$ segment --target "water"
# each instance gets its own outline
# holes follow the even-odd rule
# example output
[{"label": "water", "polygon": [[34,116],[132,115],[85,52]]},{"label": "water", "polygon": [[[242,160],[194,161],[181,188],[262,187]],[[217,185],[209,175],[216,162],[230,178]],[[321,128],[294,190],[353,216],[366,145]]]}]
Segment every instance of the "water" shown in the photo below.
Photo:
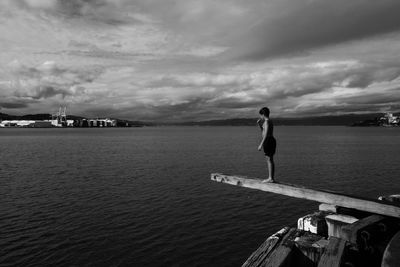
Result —
[{"label": "water", "polygon": [[[317,209],[319,204],[212,182],[209,178],[211,172],[266,177],[266,171],[262,153],[257,150],[260,132],[256,127],[153,127],[147,128],[89,129],[0,129],[0,266],[240,266],[265,238],[285,226],[295,223],[297,218]],[[374,198],[380,195],[400,193],[400,170],[398,161],[400,154],[400,128],[300,127],[281,127],[275,129],[278,145],[276,160],[276,175],[278,180],[328,189]]]}]

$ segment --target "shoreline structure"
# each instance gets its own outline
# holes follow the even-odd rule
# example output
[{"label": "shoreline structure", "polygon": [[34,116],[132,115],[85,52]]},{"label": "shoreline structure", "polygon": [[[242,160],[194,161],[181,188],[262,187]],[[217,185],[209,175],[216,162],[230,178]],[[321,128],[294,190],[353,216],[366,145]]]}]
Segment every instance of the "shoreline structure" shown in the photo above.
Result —
[{"label": "shoreline structure", "polygon": [[264,242],[258,249],[251,254],[242,267],[259,267],[263,266],[280,267],[366,267],[395,267],[400,266],[400,195],[393,195],[376,199],[362,198],[325,190],[318,190],[282,183],[266,183],[259,179],[255,179],[242,176],[232,176],[214,173],[210,175],[212,181],[303,199],[320,202],[319,211],[299,218],[297,222],[297,227],[285,227],[269,237]]},{"label": "shoreline structure", "polygon": [[52,128],[75,127],[85,127],[83,128],[92,127],[140,127],[149,125],[143,122],[123,120],[118,119],[106,118],[89,118],[74,116],[67,116],[65,106],[62,110],[61,106],[59,110],[56,114],[38,114],[34,115],[14,116],[0,113],[0,128]]}]

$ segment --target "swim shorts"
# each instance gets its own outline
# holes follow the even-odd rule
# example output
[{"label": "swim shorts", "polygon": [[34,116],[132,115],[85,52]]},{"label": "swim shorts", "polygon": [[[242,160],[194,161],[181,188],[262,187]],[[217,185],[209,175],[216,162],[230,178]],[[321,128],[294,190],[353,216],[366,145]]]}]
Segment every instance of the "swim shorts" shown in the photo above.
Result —
[{"label": "swim shorts", "polygon": [[272,136],[268,136],[265,140],[263,144],[263,148],[265,155],[271,157],[275,154],[276,150],[276,139]]}]

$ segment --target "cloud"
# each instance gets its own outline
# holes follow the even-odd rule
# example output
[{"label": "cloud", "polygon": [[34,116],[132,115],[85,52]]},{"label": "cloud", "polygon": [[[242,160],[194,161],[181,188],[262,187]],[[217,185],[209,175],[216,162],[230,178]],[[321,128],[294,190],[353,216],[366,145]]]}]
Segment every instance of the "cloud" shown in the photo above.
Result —
[{"label": "cloud", "polygon": [[[6,2],[5,6],[16,5],[28,10],[45,12],[53,17],[39,16],[54,21],[62,18],[66,24],[80,26],[82,30],[101,26],[110,25],[112,30],[117,31],[125,27],[136,27],[129,30],[152,26],[147,33],[158,31],[167,33],[167,40],[170,46],[176,52],[185,47],[194,54],[198,53],[211,56],[227,50],[226,57],[230,59],[261,60],[282,55],[302,54],[307,51],[323,47],[397,31],[400,29],[400,19],[396,11],[400,8],[400,3],[396,0],[374,1],[360,0],[350,1],[341,0],[334,2],[327,0],[317,1],[301,0],[297,1],[281,0],[266,1],[256,0],[248,4],[238,0],[204,1],[187,0],[141,1],[116,0],[112,1],[108,0],[16,0]],[[113,48],[124,47],[124,42],[113,42]],[[197,49],[193,44],[198,44]]]},{"label": "cloud", "polygon": [[25,3],[29,6],[33,8],[48,9],[53,8],[56,6],[57,2],[53,0],[25,0]]},{"label": "cloud", "polygon": [[83,96],[86,91],[84,85],[92,83],[94,79],[100,76],[102,72],[101,68],[93,66],[89,68],[87,67],[70,69],[65,67],[58,66],[55,62],[47,61],[37,66],[27,66],[17,61],[15,61],[9,64],[10,69],[11,81],[10,83],[6,84],[8,88],[7,91],[12,93],[12,96],[17,99],[30,99],[35,100],[51,98],[57,96],[64,98],[68,96],[75,97]]},{"label": "cloud", "polygon": [[294,55],[322,47],[383,34],[400,30],[400,18],[397,13],[400,7],[400,2],[393,0],[378,1],[372,2],[365,0],[348,1],[342,0],[333,2],[328,0],[316,1],[300,0],[302,1],[272,1],[270,10],[266,9],[267,15],[248,31],[238,35],[236,39],[238,45],[233,47],[229,52],[232,57],[236,56],[245,60],[258,60],[285,55]]},{"label": "cloud", "polygon": [[32,93],[24,96],[28,96],[34,99],[36,99],[49,98],[57,95],[61,95],[64,99],[64,97],[71,94],[69,90],[57,89],[51,86],[46,85],[42,85],[37,87],[36,87]]},{"label": "cloud", "polygon": [[12,95],[4,95],[4,91],[3,89],[1,93],[0,91],[0,100],[1,98],[0,105],[0,109],[9,109],[15,111],[24,110],[22,109],[29,108],[31,104],[33,105],[38,104],[38,100],[30,98],[20,97],[19,97]]},{"label": "cloud", "polygon": [[[290,64],[252,71],[248,69],[246,75],[242,70],[232,69],[228,71],[243,73],[239,75],[227,74],[198,73],[180,74],[155,77],[147,84],[153,89],[149,92],[143,89],[142,95],[152,99],[153,103],[157,103],[157,97],[163,99],[160,103],[163,110],[178,113],[186,112],[186,116],[192,112],[193,108],[206,110],[216,116],[221,116],[221,112],[225,112],[231,116],[252,116],[260,106],[269,105],[275,113],[281,116],[296,116],[300,114],[307,114],[313,110],[318,114],[321,108],[326,107],[325,114],[330,110],[343,113],[356,111],[354,106],[358,105],[359,112],[381,109],[384,105],[394,103],[399,100],[400,94],[395,88],[400,84],[400,64],[364,63],[355,60],[339,61],[331,60],[304,65],[300,64]],[[169,89],[165,90],[164,84],[168,84]],[[248,68],[247,64],[241,68]],[[169,104],[170,109],[165,105]]]},{"label": "cloud", "polygon": [[355,60],[330,60],[305,64],[299,63],[272,64],[268,66],[249,66],[248,64],[222,69],[218,72],[192,72],[186,69],[186,72],[154,75],[146,72],[138,72],[136,68],[126,67],[116,67],[107,70],[84,67],[79,70],[62,67],[54,62],[45,62],[36,66],[27,66],[13,62],[12,74],[20,79],[13,83],[21,86],[13,94],[15,100],[26,99],[49,103],[50,100],[58,105],[62,102],[68,103],[72,108],[91,116],[110,116],[124,118],[152,120],[195,120],[232,117],[246,117],[253,116],[261,106],[269,106],[275,116],[297,116],[301,115],[338,113],[376,111],[383,110],[385,106],[395,107],[396,101],[400,100],[399,89],[400,62],[363,62]]},{"label": "cloud", "polygon": [[34,11],[44,11],[55,16],[60,15],[70,18],[81,18],[89,20],[96,21],[106,24],[115,25],[121,25],[129,23],[139,22],[139,20],[125,13],[119,4],[123,1],[116,0],[112,1],[106,0],[70,0],[66,1],[60,0],[15,0],[13,4],[26,9]]},{"label": "cloud", "polygon": [[396,11],[400,5],[393,0],[375,1],[358,0],[337,2],[301,0],[297,1],[281,0],[244,2],[237,0],[212,1],[182,0],[52,0],[0,0],[0,93],[1,103],[10,108],[19,106],[23,112],[47,112],[59,104],[66,105],[75,113],[97,116],[122,116],[122,118],[180,120],[254,116],[260,106],[269,105],[274,115],[285,116],[317,114],[333,112],[362,112],[394,107],[398,97],[400,62],[397,58],[400,38],[399,21]]},{"label": "cloud", "polygon": [[28,104],[26,103],[10,102],[0,102],[0,108],[11,109],[19,109],[28,107]]}]

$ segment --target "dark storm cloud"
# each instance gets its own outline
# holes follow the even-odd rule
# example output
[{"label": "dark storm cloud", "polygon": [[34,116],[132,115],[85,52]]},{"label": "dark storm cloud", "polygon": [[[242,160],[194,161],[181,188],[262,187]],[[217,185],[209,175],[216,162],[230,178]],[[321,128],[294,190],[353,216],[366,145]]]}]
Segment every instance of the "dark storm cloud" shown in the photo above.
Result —
[{"label": "dark storm cloud", "polygon": [[[315,69],[308,69],[304,66],[296,72],[295,70],[289,75],[275,84],[269,86],[273,91],[269,96],[270,98],[277,99],[284,99],[294,97],[300,97],[331,90],[333,87],[352,88],[366,88],[374,84],[382,82],[391,82],[400,76],[400,64],[395,64],[367,63],[357,65],[351,68],[338,66],[330,71],[325,73],[317,68]],[[379,93],[367,96],[372,100],[380,95]]]},{"label": "dark storm cloud", "polygon": [[48,98],[58,95],[61,95],[63,98],[68,95],[71,95],[71,92],[68,90],[61,89],[57,89],[49,85],[43,85],[36,88],[35,87],[34,93],[29,96],[33,98],[33,99],[37,99]]},{"label": "dark storm cloud", "polygon": [[10,89],[14,90],[13,96],[17,98],[45,99],[60,95],[63,99],[67,96],[79,96],[85,94],[86,90],[82,84],[92,83],[97,77],[103,73],[102,69],[95,66],[78,69],[79,68],[73,69],[58,66],[55,62],[46,62],[40,65],[32,67],[29,67],[18,62],[13,62],[11,65],[10,72],[13,77],[13,81],[10,84]]},{"label": "dark storm cloud", "polygon": [[348,85],[345,87],[359,87],[364,88],[371,84],[375,82],[392,81],[400,76],[400,66],[385,66],[381,64],[373,67],[365,69],[367,70],[351,73],[347,76],[351,78]]},{"label": "dark storm cloud", "polygon": [[379,113],[388,110],[394,112],[400,108],[400,88],[397,87],[390,90],[384,90],[379,93],[375,92],[377,90],[369,90],[365,89],[358,93],[350,94],[347,96],[336,96],[331,98],[328,105],[324,100],[323,102],[315,101],[311,104],[297,103],[299,106],[293,110],[293,103],[287,103],[283,108],[291,111],[286,115],[296,114],[300,114],[303,116],[328,115],[336,114],[357,113],[368,113],[375,112]]},{"label": "dark storm cloud", "polygon": [[246,101],[244,101],[239,98],[228,97],[230,98],[226,98],[218,100],[212,102],[213,107],[217,108],[226,109],[244,109],[262,105],[266,103],[267,101],[271,99],[266,97],[262,98],[257,98]]},{"label": "dark storm cloud", "polygon": [[[168,119],[172,116],[190,117],[197,110],[203,110],[213,113],[211,117],[220,116],[219,112],[226,112],[226,114],[239,114],[236,116],[246,116],[258,108],[265,105],[272,106],[276,113],[296,115],[313,111],[314,106],[316,114],[320,112],[320,107],[326,107],[332,105],[343,113],[356,111],[356,106],[362,111],[366,111],[370,107],[375,110],[377,106],[382,107],[386,104],[390,104],[398,99],[396,90],[390,90],[391,83],[395,84],[400,74],[400,64],[394,61],[388,62],[363,62],[352,60],[336,61],[335,60],[308,64],[290,64],[263,71],[255,71],[247,70],[248,73],[237,75],[201,72],[197,73],[170,75],[162,75],[155,77],[145,85],[150,87],[154,93],[150,95],[154,100],[161,98],[178,98],[182,103],[174,105],[169,103],[146,107],[147,110],[152,110],[156,117],[167,115]],[[162,91],[167,89],[171,96]],[[198,98],[193,98],[193,94],[197,94]]]},{"label": "dark storm cloud", "polygon": [[290,77],[288,80],[277,85],[272,85],[277,87],[274,91],[270,96],[270,98],[277,99],[284,99],[290,97],[299,97],[324,91],[325,90],[331,88],[334,82],[338,80],[334,77],[318,77],[313,80],[303,80],[305,81],[298,80],[291,83]]},{"label": "dark storm cloud", "polygon": [[30,106],[30,104],[33,104],[38,103],[38,100],[30,98],[24,98],[13,96],[2,96],[1,99],[0,105],[0,109],[19,109],[26,108]]},{"label": "dark storm cloud", "polygon": [[115,1],[103,0],[14,0],[13,4],[25,9],[32,10],[44,11],[55,16],[60,16],[70,18],[82,18],[107,24],[112,25],[120,25],[133,23],[137,23],[140,21],[126,14],[120,6],[119,7],[120,0]]},{"label": "dark storm cloud", "polygon": [[400,106],[398,103],[393,103],[392,105],[382,104],[369,104],[347,105],[340,105],[318,106],[308,109],[304,109],[300,112],[301,116],[314,116],[337,115],[349,114],[372,113],[384,113],[384,110],[399,110]]},{"label": "dark storm cloud", "polygon": [[246,60],[261,60],[270,57],[274,57],[285,54],[301,53],[310,49],[336,44],[344,42],[396,31],[400,29],[400,17],[398,13],[400,9],[400,1],[394,0],[375,1],[361,0],[349,1],[345,0],[331,1],[327,0],[319,1],[282,1],[282,8],[287,10],[276,10],[280,16],[268,16],[259,24],[243,35],[237,40],[238,46],[234,46],[229,52],[234,56],[238,56]]},{"label": "dark storm cloud", "polygon": [[350,105],[387,105],[393,103],[400,103],[400,88],[396,88],[396,89],[387,92],[381,93],[376,93],[360,95],[352,97],[343,98],[339,98],[336,102],[340,102],[342,101],[347,104]]},{"label": "dark storm cloud", "polygon": [[0,108],[11,109],[16,109],[25,108],[29,106],[29,104],[28,103],[14,102],[0,102]]},{"label": "dark storm cloud", "polygon": [[111,1],[101,0],[67,0],[69,1],[61,0],[57,0],[57,11],[63,12],[63,13],[72,17],[86,17],[90,19],[99,21],[103,22],[107,24],[116,25],[124,24],[132,22],[139,22],[130,18],[126,17],[122,11]]}]

